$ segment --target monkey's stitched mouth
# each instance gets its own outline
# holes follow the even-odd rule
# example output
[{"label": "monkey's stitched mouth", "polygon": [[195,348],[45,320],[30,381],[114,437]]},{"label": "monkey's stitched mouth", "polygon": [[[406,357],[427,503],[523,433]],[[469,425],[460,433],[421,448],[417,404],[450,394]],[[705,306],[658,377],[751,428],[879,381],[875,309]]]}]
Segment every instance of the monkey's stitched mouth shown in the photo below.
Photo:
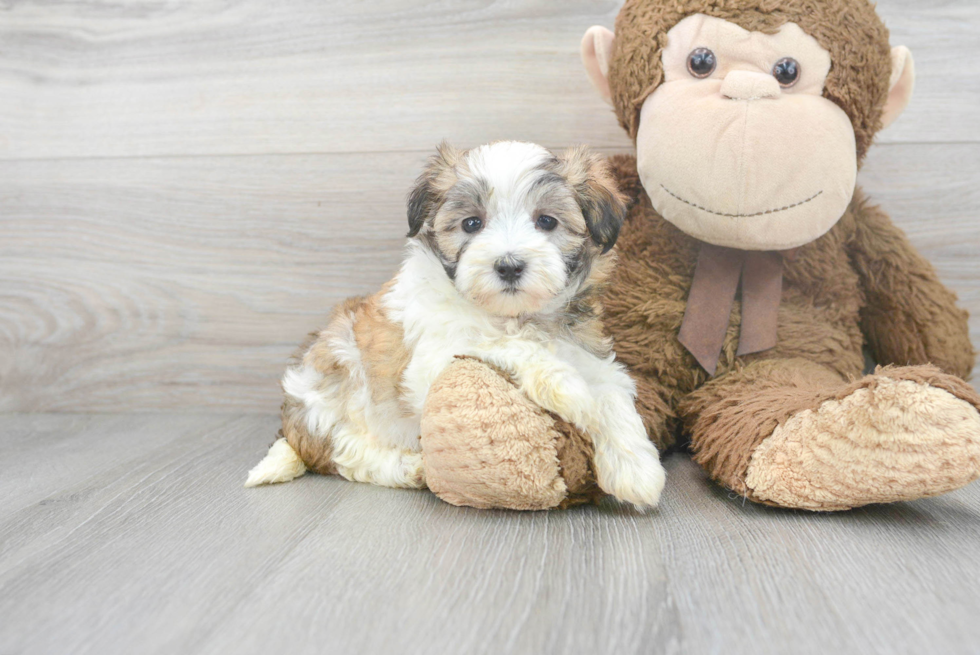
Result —
[{"label": "monkey's stitched mouth", "polygon": [[711,214],[731,218],[743,218],[756,217],[778,213],[806,204],[814,200],[822,194],[822,190],[810,197],[799,202],[779,208],[748,214],[734,214],[715,211],[701,206],[691,202],[679,196],[671,191],[661,184],[661,188],[674,198],[692,207]]}]

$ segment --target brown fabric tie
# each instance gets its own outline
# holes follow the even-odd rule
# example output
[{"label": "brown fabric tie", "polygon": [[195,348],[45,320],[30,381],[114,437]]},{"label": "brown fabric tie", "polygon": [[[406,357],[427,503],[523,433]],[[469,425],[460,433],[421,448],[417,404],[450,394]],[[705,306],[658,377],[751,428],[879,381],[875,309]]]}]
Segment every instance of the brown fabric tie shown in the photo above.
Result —
[{"label": "brown fabric tie", "polygon": [[739,356],[768,350],[776,346],[778,308],[780,303],[782,288],[783,258],[792,259],[796,251],[744,251],[702,243],[679,337],[680,341],[710,375],[715,374],[729,324],[732,309],[741,277],[742,299],[742,318],[738,352]]}]

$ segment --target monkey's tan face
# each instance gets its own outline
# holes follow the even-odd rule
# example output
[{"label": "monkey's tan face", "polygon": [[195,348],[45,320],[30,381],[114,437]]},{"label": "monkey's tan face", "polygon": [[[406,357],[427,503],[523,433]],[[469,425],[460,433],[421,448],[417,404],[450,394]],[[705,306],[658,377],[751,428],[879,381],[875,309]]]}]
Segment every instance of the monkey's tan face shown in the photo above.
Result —
[{"label": "monkey's tan face", "polygon": [[775,35],[749,31],[721,19],[696,14],[683,20],[668,32],[668,44],[662,55],[664,82],[643,104],[637,139],[638,168],[644,186],[659,214],[688,234],[715,245],[752,250],[791,249],[820,237],[842,217],[853,195],[857,173],[855,136],[850,120],[842,109],[821,95],[832,62],[829,53],[795,24],[786,24]]}]

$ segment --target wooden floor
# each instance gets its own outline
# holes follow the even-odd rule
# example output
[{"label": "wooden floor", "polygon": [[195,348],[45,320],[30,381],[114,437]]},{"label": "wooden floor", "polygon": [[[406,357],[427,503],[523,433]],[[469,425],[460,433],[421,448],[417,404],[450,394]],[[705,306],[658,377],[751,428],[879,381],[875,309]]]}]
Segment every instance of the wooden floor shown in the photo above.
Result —
[{"label": "wooden floor", "polygon": [[497,653],[776,653],[977,653],[980,649],[980,483],[940,498],[824,516],[747,505],[710,484],[686,456],[667,458],[669,482],[660,510],[643,515],[612,505],[546,513],[489,512],[451,507],[424,491],[389,490],[313,474],[278,487],[243,490],[244,475],[277,427],[272,416],[168,415],[8,415],[0,420],[0,653],[390,653],[427,655]]}]

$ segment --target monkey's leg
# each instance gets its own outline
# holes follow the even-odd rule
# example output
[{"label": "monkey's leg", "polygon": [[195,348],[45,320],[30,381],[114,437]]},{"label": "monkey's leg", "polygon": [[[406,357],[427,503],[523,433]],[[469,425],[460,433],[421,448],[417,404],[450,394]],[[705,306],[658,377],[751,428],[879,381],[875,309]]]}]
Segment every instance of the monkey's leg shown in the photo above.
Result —
[{"label": "monkey's leg", "polygon": [[677,392],[669,390],[654,379],[636,371],[630,371],[630,375],[636,385],[636,408],[644,424],[650,439],[661,455],[673,448],[676,443],[676,427],[677,417],[675,411],[671,407],[671,399]]},{"label": "monkey's leg", "polygon": [[766,360],[755,362],[709,382],[682,401],[679,410],[692,440],[694,457],[716,481],[754,501],[777,506],[826,511],[933,496],[957,489],[980,477],[980,397],[968,384],[931,366],[885,368],[850,383],[825,367],[806,360]]}]

